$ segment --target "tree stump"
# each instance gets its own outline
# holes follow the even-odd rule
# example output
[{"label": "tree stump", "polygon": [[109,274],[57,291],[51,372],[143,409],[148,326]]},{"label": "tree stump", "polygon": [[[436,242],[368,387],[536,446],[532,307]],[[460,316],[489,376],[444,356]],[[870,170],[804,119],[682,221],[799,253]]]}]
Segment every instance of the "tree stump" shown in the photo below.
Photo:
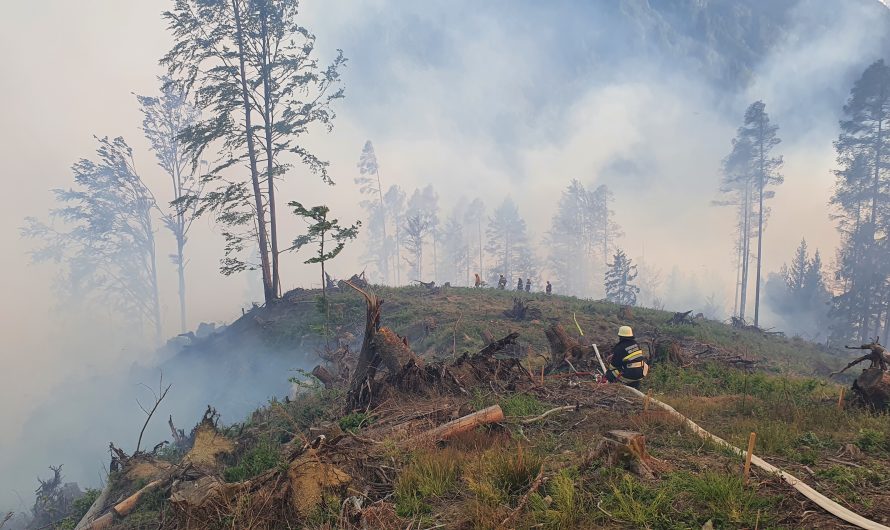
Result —
[{"label": "tree stump", "polygon": [[878,410],[886,410],[890,404],[890,372],[886,372],[878,368],[868,368],[857,378],[853,385],[853,390],[859,399],[866,406]]},{"label": "tree stump", "polygon": [[666,470],[668,465],[648,454],[646,447],[646,439],[644,435],[637,432],[622,430],[614,430],[606,433],[592,452],[588,455],[582,467],[587,467],[596,460],[602,460],[606,466],[623,468],[633,472],[642,478],[653,479],[656,473]]},{"label": "tree stump", "polygon": [[634,314],[632,308],[629,306],[624,305],[619,308],[619,310],[617,314],[618,318],[624,321],[628,321],[634,319]]},{"label": "tree stump", "polygon": [[564,327],[558,324],[554,324],[544,332],[549,343],[551,355],[550,361],[545,368],[545,373],[549,374],[561,369],[565,365],[567,358],[573,365],[577,365],[577,361],[595,358],[595,353],[592,346],[584,346],[577,340],[568,335]]}]

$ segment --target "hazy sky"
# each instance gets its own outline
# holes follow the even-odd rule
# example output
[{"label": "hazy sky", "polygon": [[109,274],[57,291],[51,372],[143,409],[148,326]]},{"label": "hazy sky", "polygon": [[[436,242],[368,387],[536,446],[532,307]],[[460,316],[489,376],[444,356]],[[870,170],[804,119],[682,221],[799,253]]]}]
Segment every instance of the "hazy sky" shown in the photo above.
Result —
[{"label": "hazy sky", "polygon": [[[616,205],[626,236],[620,243],[634,258],[642,255],[665,275],[675,266],[696,274],[731,307],[734,274],[731,237],[733,211],[708,206],[716,196],[719,164],[749,102],[762,98],[781,131],[786,183],[778,190],[765,242],[765,270],[777,270],[804,236],[832,262],[836,236],[827,214],[838,114],[852,79],[877,56],[872,44],[879,29],[859,24],[855,10],[796,12],[801,22],[758,66],[751,86],[734,94],[713,89],[697,71],[674,67],[659,56],[628,57],[625,69],[615,69],[614,49],[602,44],[608,23],[592,8],[565,1],[545,4],[496,1],[479,8],[475,2],[402,2],[383,0],[304,0],[304,23],[318,36],[317,49],[328,59],[341,47],[349,61],[344,77],[346,91],[332,135],[320,134],[310,142],[320,156],[331,160],[336,187],[328,189],[298,167],[288,177],[280,197],[309,204],[329,203],[342,220],[359,219],[355,164],[365,139],[374,140],[385,185],[398,183],[408,190],[431,183],[437,187],[446,211],[459,196],[480,197],[492,208],[510,193],[537,239],[546,232],[561,189],[574,177],[589,185],[607,182],[616,192]],[[0,49],[5,59],[0,89],[4,109],[0,145],[7,189],[0,197],[0,244],[4,249],[0,291],[6,296],[0,356],[0,444],[13,439],[30,406],[49,395],[64,400],[63,377],[89,371],[110,372],[138,360],[138,351],[111,348],[113,332],[103,329],[103,315],[87,314],[90,324],[54,312],[53,267],[29,265],[28,244],[17,233],[25,215],[44,216],[51,203],[50,189],[70,185],[72,162],[95,152],[94,135],[124,136],[135,149],[140,172],[165,200],[168,186],[140,134],[141,117],[133,93],[152,94],[157,90],[158,60],[170,43],[159,13],[172,3],[160,0],[50,0],[43,2],[6,2],[0,24]],[[201,220],[189,242],[189,323],[231,320],[249,297],[245,277],[222,278],[215,271],[222,251],[218,232],[209,220]],[[163,305],[168,334],[177,333],[174,269],[162,259]],[[290,256],[283,272],[284,287],[317,285],[316,271]],[[332,268],[336,276],[355,273],[361,245],[354,245]],[[285,218],[285,241],[297,234],[299,224]],[[159,229],[161,256],[172,250],[168,235]]]}]

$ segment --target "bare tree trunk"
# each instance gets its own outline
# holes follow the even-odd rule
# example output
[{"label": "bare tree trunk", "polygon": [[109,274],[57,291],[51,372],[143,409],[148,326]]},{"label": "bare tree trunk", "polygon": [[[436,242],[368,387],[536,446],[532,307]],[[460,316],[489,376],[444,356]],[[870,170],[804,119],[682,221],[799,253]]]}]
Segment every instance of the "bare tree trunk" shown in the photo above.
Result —
[{"label": "bare tree trunk", "polygon": [[264,300],[267,304],[271,302],[277,297],[275,287],[273,282],[269,256],[269,243],[267,238],[266,215],[260,183],[256,149],[252,128],[251,109],[246,74],[244,42],[241,13],[238,0],[231,0],[236,27],[236,39],[238,47],[239,64],[242,104],[245,115],[245,131],[252,185],[255,203],[259,249],[264,292]]},{"label": "bare tree trunk", "polygon": [[750,254],[750,204],[751,200],[750,193],[750,183],[746,180],[745,186],[744,203],[744,219],[743,228],[744,226],[743,249],[742,282],[740,292],[739,318],[744,322],[746,313],[747,297],[748,277]]},{"label": "bare tree trunk", "polygon": [[379,169],[375,166],[375,175],[377,179],[378,188],[378,193],[381,215],[381,220],[383,240],[384,250],[385,254],[384,259],[385,268],[383,272],[385,278],[383,283],[390,284],[390,273],[389,269],[390,257],[386,227],[386,210],[382,190],[381,179],[379,173]]},{"label": "bare tree trunk", "polygon": [[766,175],[764,173],[764,159],[765,155],[764,151],[763,140],[764,133],[763,128],[763,117],[761,116],[759,123],[759,140],[760,144],[759,155],[759,182],[758,199],[759,203],[758,218],[758,239],[757,262],[755,293],[755,301],[754,326],[759,328],[759,316],[762,262],[763,222],[764,224],[764,191]]},{"label": "bare tree trunk", "polygon": [[263,101],[263,113],[267,169],[266,170],[271,250],[271,270],[272,290],[277,298],[280,294],[279,255],[277,232],[277,221],[274,176],[273,141],[272,137],[273,115],[271,96],[271,72],[269,62],[270,46],[267,21],[268,14],[264,6],[261,18],[262,43],[263,87],[264,94]]},{"label": "bare tree trunk", "polygon": [[150,237],[150,268],[152,292],[152,308],[155,327],[155,336],[157,344],[161,344],[162,336],[161,319],[157,273],[156,256],[155,244],[152,232],[147,235]]},{"label": "bare tree trunk", "polygon": [[483,248],[482,225],[482,219],[480,214],[479,220],[477,225],[478,229],[479,247],[479,273],[481,277],[485,277],[483,266]]},{"label": "bare tree trunk", "polygon": [[178,279],[178,290],[180,310],[180,322],[181,332],[185,334],[187,325],[186,316],[186,305],[184,263],[184,247],[185,243],[180,224],[180,231],[177,235],[177,257],[178,261],[177,265]]}]

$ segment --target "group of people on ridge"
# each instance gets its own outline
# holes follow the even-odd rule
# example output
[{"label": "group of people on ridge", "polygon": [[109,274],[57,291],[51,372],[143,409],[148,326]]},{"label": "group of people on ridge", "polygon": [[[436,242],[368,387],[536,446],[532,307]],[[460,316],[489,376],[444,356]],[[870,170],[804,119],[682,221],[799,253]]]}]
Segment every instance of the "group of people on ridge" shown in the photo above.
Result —
[{"label": "group of people on ridge", "polygon": [[[523,278],[518,278],[516,287],[516,291],[530,293],[531,291],[531,279],[527,278],[523,283]],[[506,277],[500,273],[497,285],[497,290],[505,290],[508,283]],[[475,287],[479,288],[485,285],[479,274],[475,274]],[[548,296],[552,294],[552,283],[548,280],[545,287],[545,292]]]}]

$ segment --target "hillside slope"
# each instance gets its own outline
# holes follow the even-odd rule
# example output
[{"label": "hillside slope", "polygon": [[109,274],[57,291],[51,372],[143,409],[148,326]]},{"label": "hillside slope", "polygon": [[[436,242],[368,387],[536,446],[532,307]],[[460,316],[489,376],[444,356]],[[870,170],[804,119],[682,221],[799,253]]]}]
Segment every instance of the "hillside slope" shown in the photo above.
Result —
[{"label": "hillside slope", "polygon": [[[746,443],[749,432],[757,432],[756,453],[807,481],[838,502],[878,522],[890,517],[886,501],[890,428],[886,417],[838,405],[839,386],[815,375],[843,364],[843,360],[812,344],[699,319],[694,324],[668,325],[673,313],[637,308],[620,317],[617,305],[556,296],[519,295],[542,313],[520,322],[503,315],[513,306],[515,294],[491,289],[370,288],[385,300],[381,323],[407,338],[412,349],[426,360],[412,385],[393,389],[372,408],[346,413],[346,387],[324,388],[298,377],[295,397],[271,401],[242,422],[221,421],[211,408],[195,429],[175,436],[170,445],[136,455],[116,454],[107,498],[118,502],[142,490],[124,517],[109,516],[117,529],[254,528],[699,528],[710,520],[717,528],[837,528],[839,522],[771,475],[755,471],[747,484],[740,478],[740,458],[699,438],[674,418],[652,409],[620,385],[595,384],[588,375],[557,372],[538,378],[549,347],[543,330],[562,323],[571,331],[575,317],[588,338],[608,348],[619,324],[630,324],[657,349],[659,344],[678,344],[687,363],[657,362],[643,388],[738,447]],[[358,350],[365,321],[365,302],[355,291],[331,292],[328,335],[318,291],[293,291],[272,307],[254,309],[224,330],[180,352],[193,363],[221,361],[213,352],[254,351],[252,364],[290,357],[296,365],[315,360],[311,352],[338,343]],[[436,360],[458,367],[489,341],[518,331],[518,349],[490,351],[493,374],[481,384],[451,392],[431,379]],[[497,405],[505,418],[448,439],[443,446],[421,436],[431,428]],[[642,433],[652,459],[640,468],[630,456],[600,454],[601,440],[615,430]],[[518,357],[535,376],[520,370],[507,379],[508,359]],[[90,503],[81,501],[69,521],[77,520]],[[252,383],[278,387],[280,379]],[[757,362],[741,364],[726,361],[738,357]],[[112,501],[106,500],[98,511],[108,513]]]}]

